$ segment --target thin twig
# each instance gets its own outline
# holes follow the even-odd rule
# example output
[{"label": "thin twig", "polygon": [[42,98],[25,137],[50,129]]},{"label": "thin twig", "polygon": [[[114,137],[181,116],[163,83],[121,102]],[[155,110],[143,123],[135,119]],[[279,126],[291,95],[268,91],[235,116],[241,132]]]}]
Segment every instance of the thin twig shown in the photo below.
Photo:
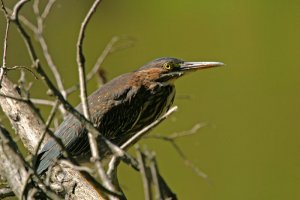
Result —
[{"label": "thin twig", "polygon": [[112,182],[112,183],[116,189],[118,191],[123,194],[124,198],[125,197],[124,192],[122,190],[121,186],[120,186],[117,174],[118,168],[119,165],[121,160],[120,157],[114,156],[113,157],[109,163],[108,168],[109,168],[107,172],[107,174],[109,178]]},{"label": "thin twig", "polygon": [[177,133],[174,133],[168,136],[158,135],[148,135],[145,137],[143,138],[152,139],[158,139],[170,142],[178,154],[183,160],[185,165],[191,168],[198,176],[204,178],[202,179],[208,180],[208,175],[206,174],[201,170],[190,160],[188,158],[185,154],[177,144],[175,140],[179,138],[184,137],[191,135],[196,134],[198,130],[208,125],[206,124],[208,123],[199,123],[195,125],[190,129],[190,130]]},{"label": "thin twig", "polygon": [[119,157],[115,156],[113,156],[108,165],[107,175],[112,181],[115,176],[116,178],[117,168],[120,163],[120,161]]},{"label": "thin twig", "polygon": [[[141,169],[140,165],[137,160],[136,160],[130,156],[125,152],[115,148],[111,147],[111,149],[113,152],[113,156],[109,164],[109,169],[108,167],[107,173],[110,177],[114,177],[120,159],[124,160],[123,161],[134,169],[138,171],[142,170]],[[174,106],[162,116],[158,119],[150,124],[140,131],[130,138],[127,142],[122,145],[121,144],[121,149],[126,149],[133,145],[135,143],[142,137],[151,130],[163,121],[174,112],[177,110],[177,106]]]},{"label": "thin twig", "polygon": [[97,74],[98,85],[100,86],[108,82],[108,78],[107,77],[106,72],[103,68],[99,68],[99,69],[96,74]]},{"label": "thin twig", "polygon": [[93,14],[96,10],[97,7],[101,1],[102,0],[96,0],[91,7],[81,25],[81,27],[79,33],[77,44],[77,55],[76,53],[78,68],[79,75],[80,89],[80,96],[82,104],[83,110],[84,115],[87,120],[90,120],[90,116],[87,99],[86,77],[85,70],[85,58],[83,52],[83,42],[86,28]]},{"label": "thin twig", "polygon": [[177,196],[176,195],[171,189],[161,175],[159,171],[157,163],[154,152],[150,153],[147,151],[145,151],[145,153],[150,162],[149,165],[151,166],[149,166],[151,173],[152,177],[151,178],[152,182],[155,186],[157,191],[157,199],[162,199],[177,200]]},{"label": "thin twig", "polygon": [[14,70],[24,69],[31,73],[36,80],[38,80],[39,79],[37,75],[29,68],[25,66],[15,66],[7,68],[6,69],[7,71]]},{"label": "thin twig", "polygon": [[172,145],[180,156],[184,161],[184,164],[192,169],[192,171],[194,171],[198,176],[204,178],[202,179],[208,180],[208,175],[201,170],[190,160],[188,158],[183,152],[179,146],[177,145],[175,141],[172,142],[170,141]]},{"label": "thin twig", "polygon": [[19,12],[21,8],[25,5],[25,3],[29,2],[31,0],[21,0],[17,3],[16,3],[13,9],[13,12],[11,16],[11,20],[16,21],[14,20],[19,20],[17,19],[19,16],[18,17],[19,13]]},{"label": "thin twig", "polygon": [[[91,69],[87,75],[87,79],[86,77],[87,82],[91,80],[96,74],[98,72],[99,75],[102,80],[104,80],[103,83],[107,82],[106,81],[105,71],[101,68],[102,65],[106,58],[112,53],[118,50],[130,47],[132,46],[130,45],[119,47],[120,48],[115,47],[116,43],[122,39],[128,39],[119,36],[115,36],[113,37],[112,37],[110,41],[109,41],[99,57],[98,58],[92,69]],[[79,88],[79,84],[76,84],[70,87],[71,88],[66,89],[66,93],[69,94],[73,93],[74,92]]]},{"label": "thin twig", "polygon": [[2,93],[0,93],[0,96],[3,97],[18,101],[26,103],[29,103],[29,100],[26,98],[20,98],[12,96],[7,95]]},{"label": "thin twig", "polygon": [[193,126],[190,130],[186,131],[184,131],[176,133],[176,132],[170,135],[169,138],[172,139],[177,139],[183,137],[185,137],[191,135],[197,134],[199,129],[201,129],[207,126],[208,124],[204,122],[205,123],[198,123]]},{"label": "thin twig", "polygon": [[132,167],[139,172],[140,168],[138,162],[133,158],[123,151],[124,150],[128,148],[134,144],[142,137],[151,130],[163,121],[174,112],[177,110],[177,106],[174,106],[166,113],[158,119],[147,126],[133,136],[122,145],[121,146],[121,151],[120,149],[111,147],[112,152],[113,150],[113,155],[114,155],[110,162],[108,170],[108,174],[112,174],[118,164],[118,159],[122,159],[125,163]]},{"label": "thin twig", "polygon": [[54,106],[55,105],[55,101],[48,100],[44,99],[40,99],[30,98],[31,102],[34,102],[32,103],[37,104],[49,106]]},{"label": "thin twig", "polygon": [[[37,27],[27,19],[27,18],[20,14],[18,14],[18,19],[30,30],[34,33],[37,32]],[[8,8],[6,8],[10,15],[11,13],[11,16],[13,12],[14,11]]]},{"label": "thin twig", "polygon": [[[43,18],[40,14],[39,7],[39,0],[36,0],[33,5],[33,10],[35,14],[37,22],[37,27],[35,33],[36,36],[42,49],[43,54],[48,65],[52,73],[53,74],[59,90],[64,98],[66,99],[67,95],[62,81],[62,78],[59,72],[57,67],[54,62],[50,53],[49,52],[48,46],[44,38],[43,33],[44,27],[43,29],[45,17],[47,16],[51,8],[51,7],[55,1],[48,1],[45,10],[47,9],[48,10],[43,12],[44,16]],[[65,117],[66,111],[63,107],[64,106],[60,106],[60,110]]]},{"label": "thin twig", "polygon": [[[84,115],[87,120],[90,120],[90,116],[87,98],[86,76],[85,71],[85,58],[83,52],[83,42],[86,28],[93,14],[96,10],[97,7],[101,1],[102,0],[96,0],[91,7],[81,25],[77,42],[77,60],[79,76],[80,94],[81,101]],[[96,165],[99,165],[95,162],[100,162],[99,152],[98,149],[96,139],[96,135],[94,135],[89,132],[88,135],[92,156]],[[102,165],[100,164],[97,168],[99,174],[101,178],[105,174]]]},{"label": "thin twig", "polygon": [[4,67],[5,69],[6,65],[6,60],[7,44],[8,34],[10,22],[9,16],[4,4],[3,0],[1,0],[1,8],[4,13],[6,20],[6,26],[4,38],[3,49],[3,58],[2,67]]},{"label": "thin twig", "polygon": [[42,19],[45,20],[50,12],[50,10],[51,10],[53,6],[56,1],[57,0],[49,0],[42,14],[41,15]]},{"label": "thin twig", "polygon": [[174,112],[177,111],[178,107],[176,106],[175,106],[170,109],[161,117],[152,123],[148,126],[144,128],[140,131],[137,133],[123,144],[121,146],[122,149],[126,149],[130,147],[132,145],[147,133],[162,122],[165,119],[169,116]]},{"label": "thin twig", "polygon": [[36,35],[43,51],[43,53],[48,65],[50,68],[54,76],[59,89],[61,92],[64,98],[66,98],[66,95],[65,90],[63,85],[61,76],[56,65],[55,65],[50,53],[49,52],[48,47],[45,40],[43,36],[43,25],[44,21],[43,21],[47,15],[48,12],[50,11],[51,7],[55,1],[56,0],[48,1],[48,5],[47,3],[45,10],[46,8],[48,9],[43,18],[40,14],[38,6],[39,0],[36,0],[33,7],[35,9],[33,9],[36,16],[37,22],[37,30]]},{"label": "thin twig", "polygon": [[113,174],[119,163],[119,159],[120,159],[128,165],[132,167],[134,169],[138,171],[140,170],[139,163],[133,158],[123,150],[127,149],[128,148],[134,144],[142,137],[151,130],[163,121],[174,112],[177,110],[177,106],[174,106],[162,116],[158,119],[150,124],[134,135],[122,145],[121,144],[121,149],[119,148],[114,148],[114,146],[110,146],[110,144],[107,144],[110,148],[112,150],[113,156],[109,164],[109,166],[107,174]]},{"label": "thin twig", "polygon": [[114,36],[109,42],[104,49],[102,53],[98,58],[95,64],[92,69],[87,75],[87,80],[90,80],[96,73],[99,69],[103,63],[106,57],[108,56],[116,42],[118,42],[120,39],[120,37],[116,36]]},{"label": "thin twig", "polygon": [[137,145],[136,149],[138,162],[139,162],[140,170],[139,169],[142,178],[144,190],[144,194],[145,200],[151,200],[152,198],[151,185],[151,181],[147,172],[148,172],[146,165],[145,156],[142,152],[138,145]]},{"label": "thin twig", "polygon": [[34,99],[30,98],[30,99],[27,97],[21,98],[23,97],[18,98],[18,97],[11,96],[1,93],[0,92],[0,97],[3,97],[18,101],[26,103],[34,109],[36,109],[33,104],[39,104],[43,105],[54,106],[56,102],[47,100],[41,99]]},{"label": "thin twig", "polygon": [[150,163],[150,168],[152,179],[151,179],[154,186],[156,190],[156,199],[162,200],[163,198],[163,194],[161,189],[160,182],[158,176],[159,178],[159,174],[155,158],[155,153],[153,152],[149,155]]},{"label": "thin twig", "polygon": [[[101,0],[95,0],[82,23],[81,26],[79,33],[77,44],[77,60],[79,76],[80,90],[80,96],[84,115],[87,120],[90,120],[90,116],[87,98],[86,76],[85,71],[85,59],[83,51],[83,44],[85,32],[88,24],[91,18],[95,12],[97,7],[101,2]],[[115,186],[114,186],[109,178],[105,172],[105,171],[100,160],[99,152],[96,137],[98,136],[88,131],[88,135],[91,152],[92,155],[91,160],[95,165],[98,173],[101,178],[104,185],[112,191],[115,192],[116,190]],[[109,199],[116,199],[116,198],[110,195],[109,194]]]},{"label": "thin twig", "polygon": [[2,66],[0,68],[0,89],[1,87],[4,74],[5,76],[6,70],[6,60],[7,48],[8,44],[7,46],[8,35],[10,24],[10,19],[4,4],[3,0],[1,0],[1,9],[3,10],[6,20],[6,27],[5,32],[3,45],[3,49]]}]

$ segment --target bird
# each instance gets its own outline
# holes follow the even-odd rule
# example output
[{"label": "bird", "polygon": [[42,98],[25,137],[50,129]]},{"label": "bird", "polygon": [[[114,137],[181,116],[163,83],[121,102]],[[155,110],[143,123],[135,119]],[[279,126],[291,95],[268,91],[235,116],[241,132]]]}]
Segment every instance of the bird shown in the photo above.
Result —
[{"label": "bird", "polygon": [[[108,82],[88,96],[88,106],[90,114],[90,119],[102,135],[116,145],[120,146],[136,133],[157,119],[168,111],[173,103],[175,96],[175,88],[174,81],[188,73],[208,68],[223,66],[224,64],[220,62],[186,62],[180,59],[168,57],[162,57],[154,60],[134,71],[120,75]],[[67,151],[74,157],[85,157],[90,153],[87,128],[73,115],[69,114],[53,134],[61,140]],[[50,139],[38,153],[36,170],[37,174],[42,174],[58,159],[62,158],[62,152],[60,147],[54,139]],[[83,113],[82,105],[80,103],[76,108],[79,112]]]}]

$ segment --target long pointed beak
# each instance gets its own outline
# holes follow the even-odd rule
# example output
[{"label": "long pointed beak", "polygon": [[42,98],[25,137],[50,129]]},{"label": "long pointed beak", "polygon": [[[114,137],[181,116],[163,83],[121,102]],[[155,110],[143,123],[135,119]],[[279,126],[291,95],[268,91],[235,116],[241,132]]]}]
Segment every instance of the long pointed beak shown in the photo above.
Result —
[{"label": "long pointed beak", "polygon": [[224,66],[224,63],[218,62],[183,62],[180,67],[180,71],[186,72],[188,71],[192,71],[204,69],[215,67]]}]

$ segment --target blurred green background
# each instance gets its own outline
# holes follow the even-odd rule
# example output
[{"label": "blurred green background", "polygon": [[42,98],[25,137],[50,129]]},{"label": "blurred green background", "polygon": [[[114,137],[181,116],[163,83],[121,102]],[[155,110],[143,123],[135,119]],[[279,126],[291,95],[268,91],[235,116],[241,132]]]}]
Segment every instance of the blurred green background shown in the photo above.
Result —
[{"label": "blurred green background", "polygon": [[[159,0],[146,1],[132,0],[116,0],[114,1],[103,1],[88,26],[84,46],[88,70],[92,67],[107,42],[115,35],[125,35],[135,39],[134,47],[110,55],[103,65],[109,79],[126,72],[133,70],[154,58],[168,56],[177,57],[189,61],[220,61],[226,63],[226,67],[202,71],[185,77],[177,81],[177,97],[175,104],[179,106],[179,111],[152,132],[166,135],[190,129],[198,122],[208,122],[208,126],[200,130],[199,134],[176,141],[189,158],[210,177],[208,181],[196,176],[192,170],[185,166],[170,144],[162,141],[144,140],[148,148],[156,151],[161,173],[180,199],[233,200],[300,199],[300,137],[299,133],[300,109],[299,103],[300,91],[300,1],[260,0],[245,1],[241,0],[187,0],[183,1]],[[50,53],[63,76],[66,88],[77,82],[76,42],[80,25],[93,0],[58,0],[46,21],[45,34]],[[13,25],[9,35],[8,66],[31,66],[25,47]],[[120,173],[122,186],[129,199],[143,199],[143,191],[139,175],[123,164]],[[47,90],[41,83],[35,83],[32,90],[32,97],[42,98]],[[32,3],[28,3],[21,13],[33,20]],[[1,47],[3,42],[4,26],[4,17],[0,17]],[[70,100],[75,106],[79,101],[78,95],[72,95]],[[98,86],[92,81],[89,85],[89,94]],[[10,76],[17,81],[19,72],[11,72]],[[11,8],[16,1],[6,0],[6,5]]]}]

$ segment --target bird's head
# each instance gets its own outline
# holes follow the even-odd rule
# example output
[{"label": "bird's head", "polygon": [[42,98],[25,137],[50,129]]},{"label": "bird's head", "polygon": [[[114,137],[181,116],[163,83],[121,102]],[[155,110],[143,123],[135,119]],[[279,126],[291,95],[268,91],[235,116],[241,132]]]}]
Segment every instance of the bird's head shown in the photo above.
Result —
[{"label": "bird's head", "polygon": [[204,69],[221,66],[225,65],[224,64],[220,62],[186,62],[182,60],[175,58],[171,58],[168,57],[164,58],[160,58],[152,61],[148,63],[142,67],[138,70],[136,71],[142,73],[146,78],[151,80],[154,81],[164,83],[173,83],[173,81],[187,73],[199,70]]}]

